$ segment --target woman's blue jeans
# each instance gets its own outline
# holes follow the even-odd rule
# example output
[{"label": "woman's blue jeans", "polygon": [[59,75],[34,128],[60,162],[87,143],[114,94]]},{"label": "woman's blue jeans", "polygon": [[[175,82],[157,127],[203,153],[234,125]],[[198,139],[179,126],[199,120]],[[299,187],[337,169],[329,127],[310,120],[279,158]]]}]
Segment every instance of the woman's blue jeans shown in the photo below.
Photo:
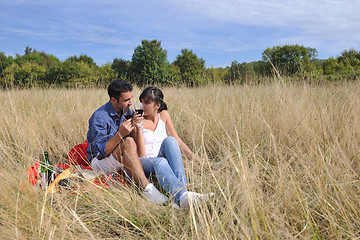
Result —
[{"label": "woman's blue jeans", "polygon": [[162,143],[158,157],[154,158],[140,158],[144,172],[146,176],[155,175],[162,189],[163,189],[174,199],[176,203],[179,203],[180,197],[183,193],[187,191],[187,181],[184,170],[181,152],[180,151],[179,146],[175,138],[171,137],[166,137]]}]

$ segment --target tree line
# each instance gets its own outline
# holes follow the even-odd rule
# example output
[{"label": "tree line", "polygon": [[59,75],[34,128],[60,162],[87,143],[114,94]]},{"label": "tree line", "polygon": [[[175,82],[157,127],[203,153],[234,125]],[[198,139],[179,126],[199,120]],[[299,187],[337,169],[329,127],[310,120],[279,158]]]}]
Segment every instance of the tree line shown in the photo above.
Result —
[{"label": "tree line", "polygon": [[240,63],[235,60],[228,67],[206,68],[204,59],[197,56],[192,50],[182,49],[180,53],[171,64],[167,59],[167,51],[161,47],[161,41],[155,40],[142,40],[141,44],[135,48],[131,61],[116,57],[113,62],[98,66],[91,57],[84,54],[77,56],[72,56],[61,62],[56,56],[30,48],[26,47],[23,55],[18,54],[14,57],[6,55],[0,51],[0,88],[45,87],[80,87],[107,86],[112,79],[119,77],[123,78],[139,86],[149,85],[176,86],[197,86],[215,83],[235,84],[254,83],[259,83],[275,75],[289,77],[296,80],[319,81],[355,80],[360,76],[360,52],[354,49],[344,50],[340,56],[326,59],[316,59],[318,53],[316,49],[299,45],[285,45],[268,48],[263,51],[261,60],[248,63],[246,62]]}]

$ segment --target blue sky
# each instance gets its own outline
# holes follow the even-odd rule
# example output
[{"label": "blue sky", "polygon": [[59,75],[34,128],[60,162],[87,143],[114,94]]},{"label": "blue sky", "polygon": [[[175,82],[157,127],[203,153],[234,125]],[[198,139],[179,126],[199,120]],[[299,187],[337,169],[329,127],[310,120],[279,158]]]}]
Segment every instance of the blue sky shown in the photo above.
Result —
[{"label": "blue sky", "polygon": [[318,49],[320,59],[339,56],[343,50],[353,48],[360,51],[360,0],[295,0],[291,1],[279,0],[139,0],[6,0],[0,0],[0,50],[9,56],[23,54],[26,46],[54,55],[62,60],[75,55],[85,54],[93,58],[98,65],[110,62],[115,58],[130,60],[135,48],[140,45],[143,39],[156,39],[161,41],[162,47],[168,52],[168,59],[171,63],[182,50],[186,48],[205,60],[207,67],[221,67],[230,66],[232,61],[248,62],[261,60],[262,51],[269,47],[287,44],[297,44]]}]

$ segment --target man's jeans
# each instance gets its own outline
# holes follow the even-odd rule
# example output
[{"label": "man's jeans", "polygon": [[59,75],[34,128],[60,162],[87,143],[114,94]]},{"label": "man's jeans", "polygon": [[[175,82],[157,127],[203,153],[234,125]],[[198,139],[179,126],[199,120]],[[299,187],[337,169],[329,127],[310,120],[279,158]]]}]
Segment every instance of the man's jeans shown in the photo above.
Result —
[{"label": "man's jeans", "polygon": [[154,158],[140,158],[141,163],[146,176],[155,175],[161,187],[174,199],[176,203],[179,203],[180,197],[183,193],[187,191],[187,181],[184,170],[182,158],[180,151],[179,146],[175,138],[171,137],[166,137],[162,143],[158,157]]}]

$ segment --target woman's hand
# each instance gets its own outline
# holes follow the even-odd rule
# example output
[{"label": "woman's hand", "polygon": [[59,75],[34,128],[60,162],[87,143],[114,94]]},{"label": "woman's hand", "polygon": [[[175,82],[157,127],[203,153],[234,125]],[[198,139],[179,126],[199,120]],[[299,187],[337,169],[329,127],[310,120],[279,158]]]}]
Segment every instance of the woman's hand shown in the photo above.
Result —
[{"label": "woman's hand", "polygon": [[142,122],[144,118],[139,114],[135,114],[132,119],[132,125],[134,128],[132,135],[136,143],[137,147],[137,152],[139,157],[144,157],[146,153],[144,138],[141,127],[142,127]]},{"label": "woman's hand", "polygon": [[141,124],[144,118],[139,114],[137,114],[135,113],[131,121],[132,126],[135,127],[140,128],[141,126]]},{"label": "woman's hand", "polygon": [[194,155],[192,151],[190,149],[180,138],[177,133],[173,124],[169,113],[167,112],[169,111],[163,110],[165,111],[161,111],[160,115],[161,119],[165,122],[166,126],[166,130],[169,137],[170,136],[174,137],[177,141],[179,145],[179,147],[182,153],[187,159],[192,160],[192,159]]}]

